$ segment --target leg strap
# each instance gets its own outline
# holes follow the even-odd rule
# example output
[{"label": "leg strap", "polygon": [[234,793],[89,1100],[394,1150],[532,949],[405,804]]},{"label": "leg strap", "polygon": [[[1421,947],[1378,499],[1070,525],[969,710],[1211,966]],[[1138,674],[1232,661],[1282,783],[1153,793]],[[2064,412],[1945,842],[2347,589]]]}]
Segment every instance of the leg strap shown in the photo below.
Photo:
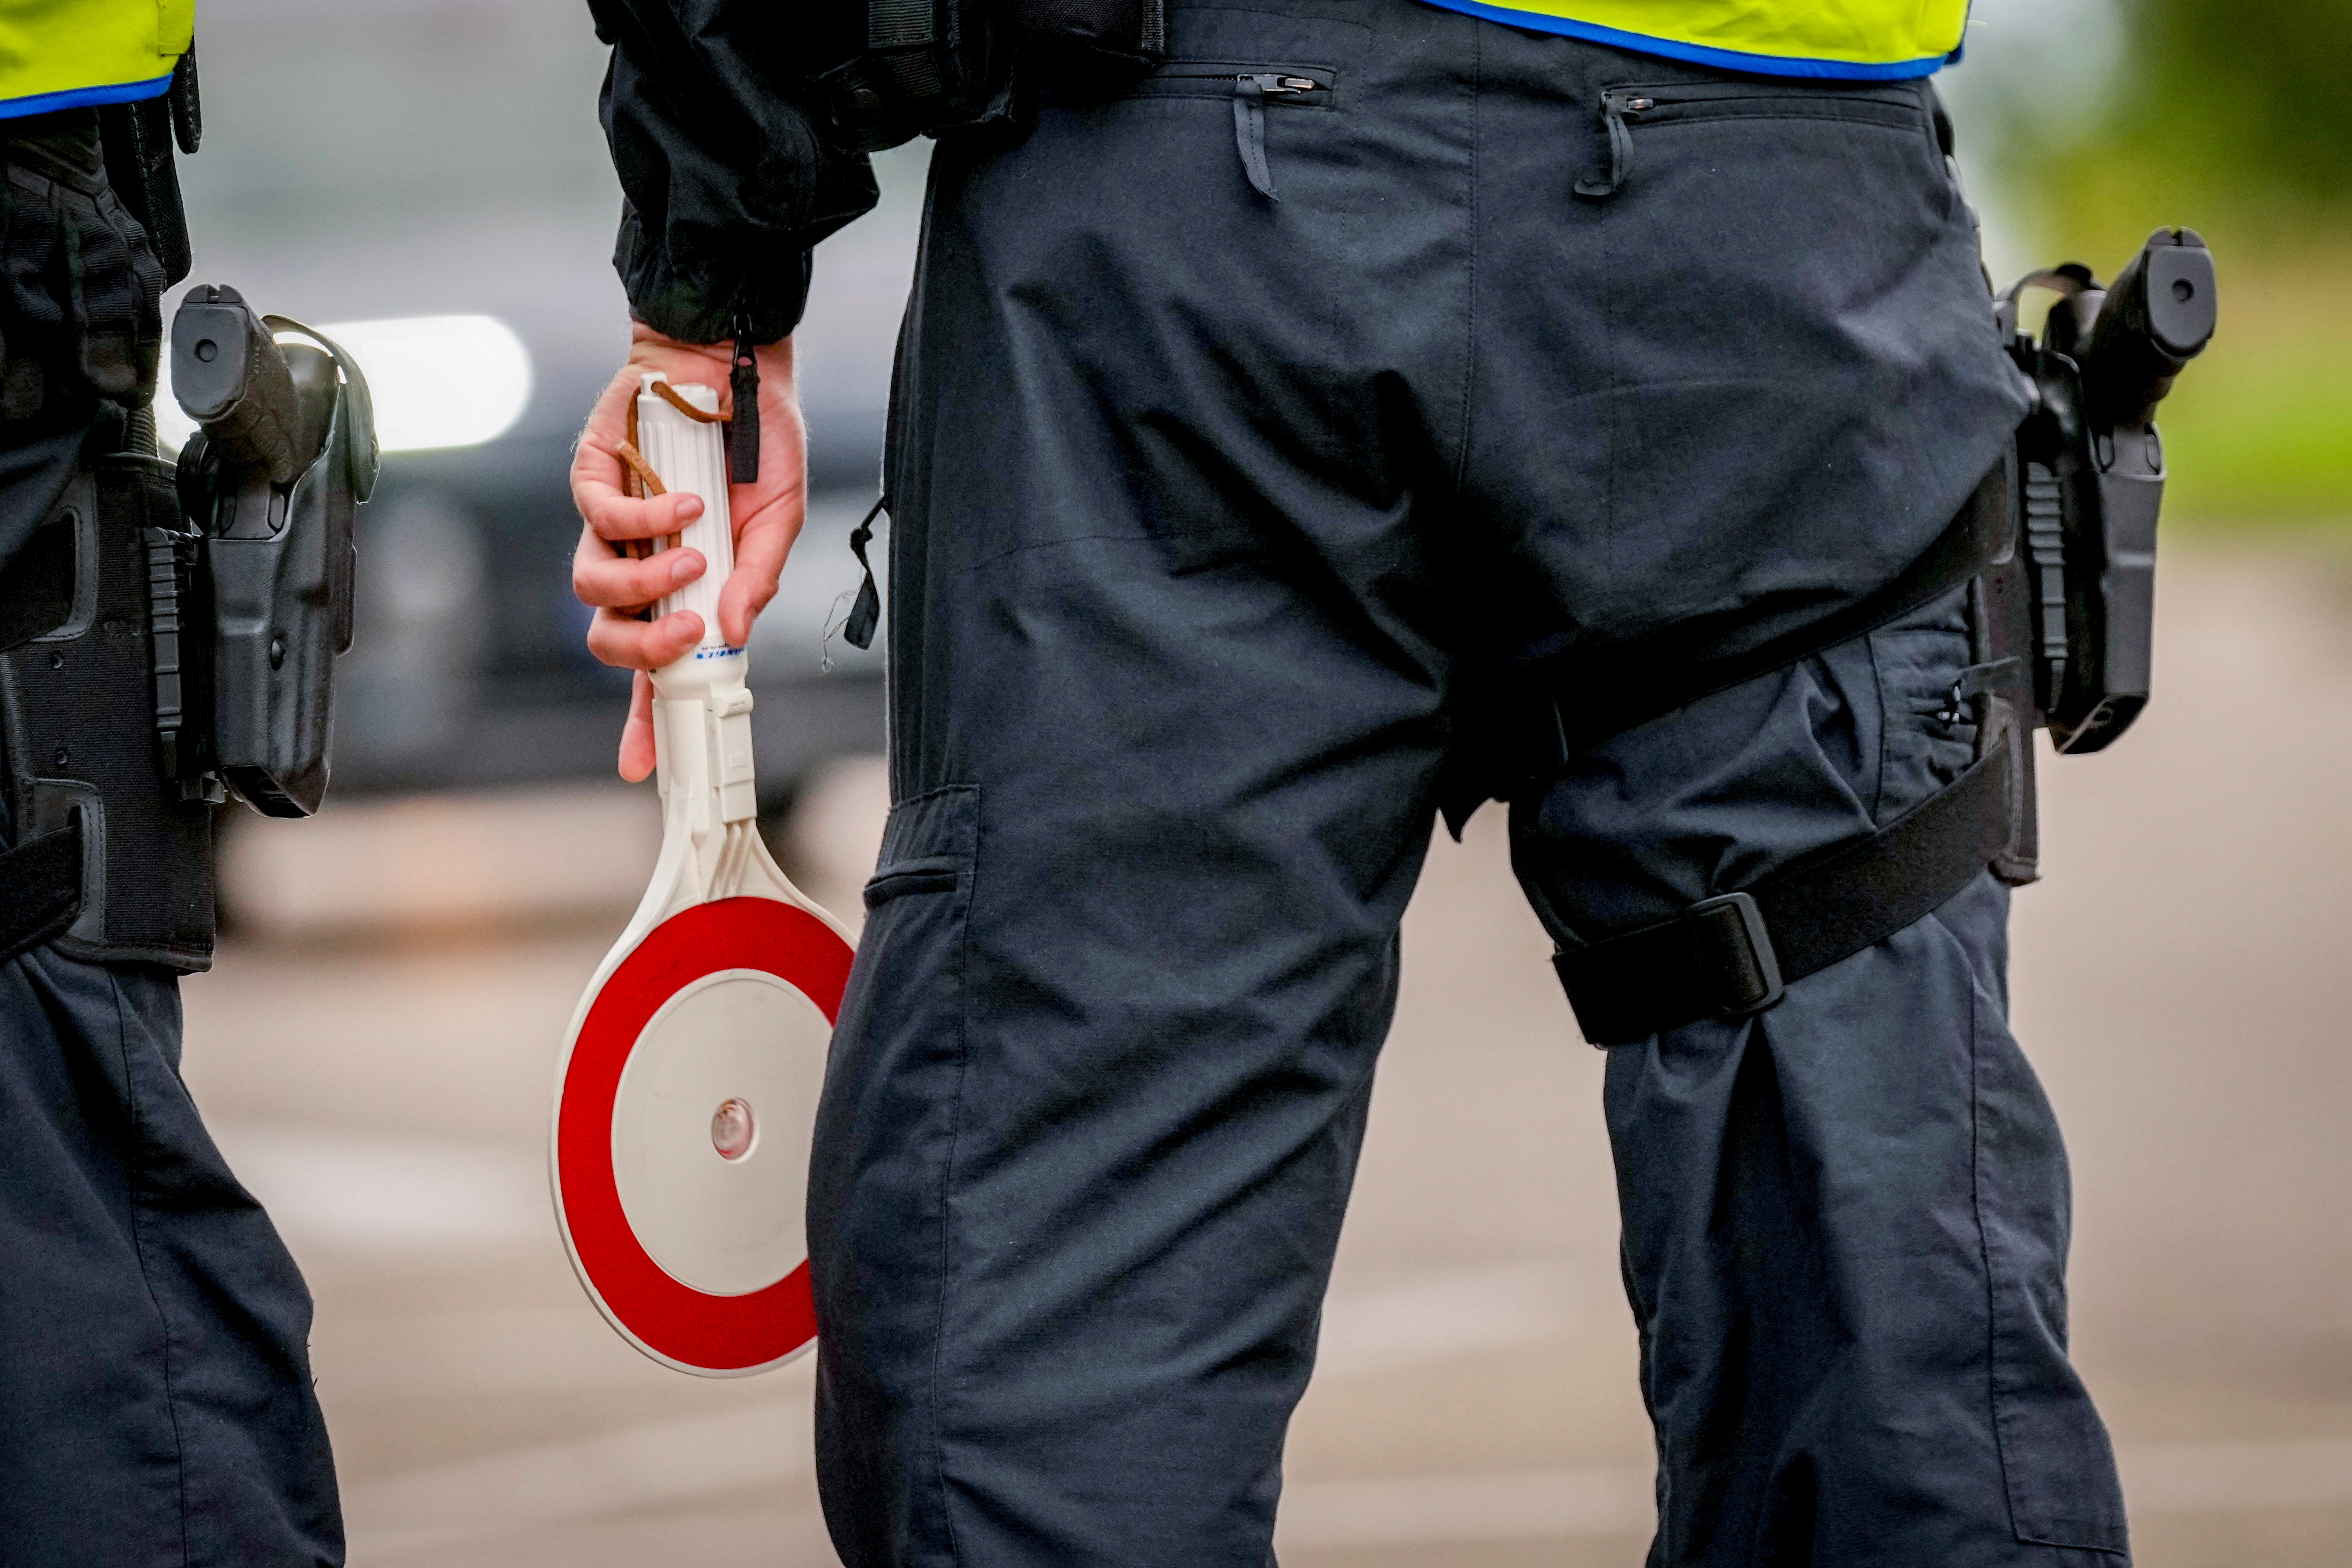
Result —
[{"label": "leg strap", "polygon": [[82,906],[84,870],[80,823],[78,818],[64,828],[38,835],[0,853],[0,963],[11,959],[60,932],[72,923]]},{"label": "leg strap", "polygon": [[1762,1011],[1780,1001],[1784,987],[1905,929],[1956,895],[2007,848],[2012,831],[2011,741],[2004,738],[1946,789],[1866,838],[1844,844],[1749,889],[1701,901],[1673,919],[1559,953],[1553,959],[1584,1036],[1594,1045],[1625,1044],[1708,1016],[1738,1017]]}]

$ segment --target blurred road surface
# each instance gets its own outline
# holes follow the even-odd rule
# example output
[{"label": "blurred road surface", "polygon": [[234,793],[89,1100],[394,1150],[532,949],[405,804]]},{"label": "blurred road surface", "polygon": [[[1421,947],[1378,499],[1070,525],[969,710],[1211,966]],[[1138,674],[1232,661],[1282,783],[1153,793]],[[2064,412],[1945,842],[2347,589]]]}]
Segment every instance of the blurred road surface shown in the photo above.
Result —
[{"label": "blurred road surface", "polygon": [[[650,862],[652,794],[611,787],[549,798],[353,809],[237,845],[249,936],[188,988],[187,1077],[236,1169],[274,1209],[317,1291],[316,1372],[340,1455],[358,1568],[595,1568],[695,1560],[830,1565],[809,1468],[807,1366],[742,1383],[691,1380],[646,1362],[611,1335],[572,1281],[548,1214],[541,1149],[553,1061],[566,1018]],[[2128,742],[2106,756],[2044,764],[2046,882],[2017,900],[2016,1024],[2067,1124],[2077,1176],[2075,1343],[2123,1452],[2141,1568],[2335,1568],[2352,1560],[2352,1051],[2347,1051],[2352,889],[2352,559],[2320,548],[2172,546],[2165,580],[2158,700]],[[1314,1385],[1291,1441],[1281,1550],[1290,1568],[1633,1568],[1644,1550],[1649,1450],[1615,1266],[1612,1178],[1596,1102],[1601,1059],[1577,1040],[1506,863],[1500,813],[1486,812],[1460,847],[1440,839],[1407,925],[1405,980]],[[795,819],[799,869],[834,908],[853,912],[885,807],[876,766],[830,773]],[[396,912],[397,928],[335,926],[371,906]],[[578,854],[617,858],[617,876],[583,870]]]}]

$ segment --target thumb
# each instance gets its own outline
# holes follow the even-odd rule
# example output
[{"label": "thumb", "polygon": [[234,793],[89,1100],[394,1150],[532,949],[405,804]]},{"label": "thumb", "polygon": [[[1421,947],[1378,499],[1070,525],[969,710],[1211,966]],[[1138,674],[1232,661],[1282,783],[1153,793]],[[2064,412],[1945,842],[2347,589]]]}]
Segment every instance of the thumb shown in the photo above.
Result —
[{"label": "thumb", "polygon": [[657,758],[656,733],[651,713],[652,687],[649,675],[641,670],[635,673],[630,709],[622,734],[618,759],[618,772],[628,782],[640,782],[655,769]]}]

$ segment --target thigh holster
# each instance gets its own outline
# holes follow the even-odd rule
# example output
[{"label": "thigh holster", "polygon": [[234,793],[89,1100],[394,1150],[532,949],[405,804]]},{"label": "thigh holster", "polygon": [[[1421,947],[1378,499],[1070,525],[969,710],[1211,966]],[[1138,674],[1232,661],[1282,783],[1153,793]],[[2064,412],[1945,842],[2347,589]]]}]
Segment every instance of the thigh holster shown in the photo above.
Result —
[{"label": "thigh holster", "polygon": [[0,579],[0,742],[15,846],[0,855],[0,958],[47,940],[78,959],[152,963],[185,972],[209,967],[214,940],[212,791],[182,786],[165,747],[180,743],[188,699],[179,671],[180,614],[197,558],[180,517],[172,465],[155,456],[121,452],[88,462],[71,479],[58,506]]},{"label": "thigh holster", "polygon": [[[2194,230],[2158,230],[2109,289],[2079,264],[2032,274],[1998,298],[1996,319],[2009,355],[2032,388],[2032,408],[2011,447],[1939,539],[1887,588],[1840,613],[1775,642],[1694,660],[1655,648],[1629,650],[1579,689],[1609,693],[1603,701],[1545,699],[1549,758],[1869,632],[1967,582],[1974,649],[1949,706],[1974,705],[1979,747],[1974,765],[1948,788],[1870,835],[1654,925],[1564,947],[1554,961],[1586,1036],[1597,1045],[1627,1042],[1708,1016],[1737,1017],[1772,1007],[1787,984],[1895,934],[1948,900],[1986,871],[2014,885],[2038,876],[2032,731],[2046,727],[2059,754],[2100,750],[2127,728],[2149,695],[2157,522],[2166,472],[2153,412],[2214,331],[2213,259]],[[2060,295],[2040,340],[2019,327],[2019,294],[2036,286]]]}]

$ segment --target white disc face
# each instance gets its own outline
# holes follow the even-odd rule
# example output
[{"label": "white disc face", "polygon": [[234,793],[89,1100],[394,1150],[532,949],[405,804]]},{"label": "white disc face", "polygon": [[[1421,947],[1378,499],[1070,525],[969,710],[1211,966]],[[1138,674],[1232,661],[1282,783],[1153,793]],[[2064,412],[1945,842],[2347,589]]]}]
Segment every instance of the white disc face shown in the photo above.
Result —
[{"label": "white disc face", "polygon": [[705,976],[670,998],[646,1024],[631,1051],[618,1082],[612,1122],[614,1171],[621,1207],[632,1231],[656,1265],[681,1283],[712,1295],[741,1295],[773,1285],[805,1260],[804,1204],[810,1142],[832,1028],[821,1009],[797,988],[766,971],[732,968]]}]

